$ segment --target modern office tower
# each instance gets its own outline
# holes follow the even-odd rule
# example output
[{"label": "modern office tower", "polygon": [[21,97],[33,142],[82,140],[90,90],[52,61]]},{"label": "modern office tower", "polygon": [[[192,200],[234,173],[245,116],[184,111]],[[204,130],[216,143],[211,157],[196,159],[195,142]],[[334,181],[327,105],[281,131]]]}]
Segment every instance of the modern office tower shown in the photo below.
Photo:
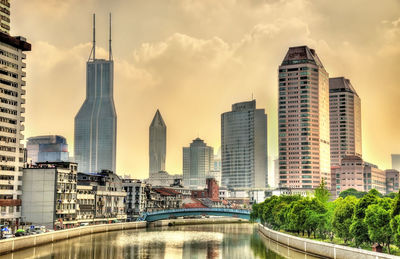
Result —
[{"label": "modern office tower", "polygon": [[212,147],[207,146],[205,142],[199,138],[196,138],[190,145],[189,147],[183,147],[183,176],[184,186],[188,188],[194,189],[203,188],[206,184],[206,178],[209,174],[209,173],[213,168],[213,157],[214,155]]},{"label": "modern office tower", "polygon": [[397,192],[399,191],[400,177],[400,173],[398,170],[392,169],[387,169],[389,170],[385,170],[386,178],[386,193]]},{"label": "modern office tower", "polygon": [[27,163],[31,164],[39,162],[68,162],[69,160],[68,144],[65,138],[61,136],[57,135],[48,135],[44,136],[37,136],[28,138],[26,148],[27,146]]},{"label": "modern office tower", "polygon": [[396,169],[396,170],[400,171],[400,154],[393,154],[391,155],[392,165],[392,169]]},{"label": "modern office tower", "polygon": [[268,163],[267,140],[267,116],[264,109],[256,109],[256,100],[238,103],[232,105],[232,111],[226,112],[221,115],[221,141],[222,163],[222,185],[231,188],[264,188],[268,186]]},{"label": "modern office tower", "polygon": [[329,78],[330,115],[330,122],[331,166],[336,166],[340,165],[340,160],[345,156],[357,156],[362,157],[361,124],[361,100],[350,82],[350,80],[343,77]]},{"label": "modern office tower", "polygon": [[157,110],[149,128],[149,174],[150,178],[157,173],[161,171],[165,171],[166,149],[166,132],[167,128],[165,123],[158,109]]},{"label": "modern office tower", "polygon": [[318,187],[323,178],[329,187],[330,183],[330,133],[329,110],[329,77],[322,63],[314,50],[306,46],[299,46],[297,47],[290,47],[282,63],[279,67],[279,154],[280,165],[279,167],[280,183],[281,186],[296,189],[303,193],[314,188]]},{"label": "modern office tower", "polygon": [[[26,65],[24,61],[26,57],[25,51],[31,51],[31,45],[22,37],[13,37],[4,32],[4,30],[0,30],[0,116],[0,216],[0,225],[6,225],[13,226],[17,225],[20,220],[21,214],[20,210],[22,190],[22,170],[24,163],[24,145],[20,142],[23,140],[25,104],[25,82],[24,78],[26,75],[25,69]],[[9,5],[8,1],[0,1],[2,6],[6,5],[6,9],[0,11],[9,13]],[[3,22],[0,27],[4,29]]]},{"label": "modern office tower", "polygon": [[357,156],[346,156],[341,159],[341,165],[332,168],[332,192],[335,196],[339,196],[340,192],[352,188],[358,191],[367,192],[372,189],[377,189],[380,193],[385,194],[386,192],[386,173],[375,165],[364,161],[361,157]]},{"label": "modern office tower", "polygon": [[[75,118],[74,156],[77,163],[79,172],[98,172],[102,170],[110,170],[115,172],[116,164],[116,146],[117,124],[117,117],[113,97],[113,78],[114,64],[112,59],[111,42],[111,15],[110,18],[110,27],[109,56],[108,60],[102,59],[96,59],[95,53],[96,49],[95,42],[95,26],[93,26],[93,46],[92,51],[86,66],[86,98]],[[93,15],[93,22],[95,25],[95,18]]]},{"label": "modern office tower", "polygon": [[0,32],[2,32],[6,34],[9,34],[10,30],[10,5],[9,0],[1,0],[0,3]]}]

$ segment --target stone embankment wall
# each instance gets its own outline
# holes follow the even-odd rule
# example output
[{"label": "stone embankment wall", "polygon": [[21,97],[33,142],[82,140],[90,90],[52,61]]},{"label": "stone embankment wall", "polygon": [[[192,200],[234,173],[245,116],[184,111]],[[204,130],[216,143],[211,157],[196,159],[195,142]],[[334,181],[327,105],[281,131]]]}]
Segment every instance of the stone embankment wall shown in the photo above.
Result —
[{"label": "stone embankment wall", "polygon": [[360,258],[367,259],[399,259],[400,257],[383,253],[374,252],[361,249],[354,248],[338,245],[297,237],[287,234],[272,230],[259,224],[259,230],[262,234],[270,239],[287,246],[309,254],[324,257],[336,259]]}]

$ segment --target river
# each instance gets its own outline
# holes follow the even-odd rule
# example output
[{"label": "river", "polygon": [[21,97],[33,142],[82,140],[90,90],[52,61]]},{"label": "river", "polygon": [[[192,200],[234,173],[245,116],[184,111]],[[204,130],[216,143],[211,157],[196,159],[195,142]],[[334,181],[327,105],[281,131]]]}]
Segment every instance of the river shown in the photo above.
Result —
[{"label": "river", "polygon": [[10,258],[14,259],[31,258],[74,259],[89,258],[98,259],[141,258],[145,259],[156,258],[175,259],[179,258],[202,259],[226,258],[231,259],[253,259],[270,258],[274,259],[287,258],[304,258],[311,259],[315,257],[298,252],[276,243],[260,235],[255,224],[244,224],[237,224],[193,225],[118,231],[101,233],[84,236],[19,251],[9,254],[0,257],[0,259]]}]

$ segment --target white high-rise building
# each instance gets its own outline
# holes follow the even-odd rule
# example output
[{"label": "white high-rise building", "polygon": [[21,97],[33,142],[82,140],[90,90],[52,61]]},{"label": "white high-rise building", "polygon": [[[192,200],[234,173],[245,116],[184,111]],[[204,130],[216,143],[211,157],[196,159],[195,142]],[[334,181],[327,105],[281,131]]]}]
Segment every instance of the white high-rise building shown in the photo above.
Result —
[{"label": "white high-rise building", "polygon": [[222,185],[231,188],[264,188],[268,186],[268,162],[267,139],[267,116],[264,109],[256,109],[256,100],[238,103],[232,105],[232,111],[221,114],[221,141],[222,163]]},{"label": "white high-rise building", "polygon": [[199,138],[196,138],[190,145],[189,147],[183,147],[183,179],[185,187],[193,189],[204,188],[206,184],[206,179],[209,175],[214,166],[213,161],[214,152],[212,147],[207,146],[205,142]]},{"label": "white high-rise building", "polygon": [[24,160],[24,147],[21,142],[24,138],[23,134],[25,117],[23,115],[25,112],[25,85],[26,83],[24,79],[26,75],[25,71],[26,65],[24,61],[26,57],[25,51],[31,51],[31,45],[22,37],[13,37],[8,35],[9,27],[4,21],[9,21],[9,16],[3,17],[5,11],[9,14],[9,1],[1,1],[0,7],[4,8],[0,11],[1,15],[0,46],[0,154],[1,158],[0,163],[0,225],[16,226],[21,219],[21,208],[22,180]]},{"label": "white high-rise building", "polygon": [[346,156],[355,156],[362,157],[361,124],[361,100],[350,82],[350,80],[343,77],[329,78],[330,100],[330,132],[331,154],[331,166],[341,166],[341,159]]},{"label": "white high-rise building", "polygon": [[282,63],[279,67],[279,109],[279,168],[280,186],[296,189],[310,190],[318,187],[323,178],[330,187],[330,129],[329,106],[329,77],[322,63],[314,50],[306,46],[301,46],[297,47],[290,47]]}]

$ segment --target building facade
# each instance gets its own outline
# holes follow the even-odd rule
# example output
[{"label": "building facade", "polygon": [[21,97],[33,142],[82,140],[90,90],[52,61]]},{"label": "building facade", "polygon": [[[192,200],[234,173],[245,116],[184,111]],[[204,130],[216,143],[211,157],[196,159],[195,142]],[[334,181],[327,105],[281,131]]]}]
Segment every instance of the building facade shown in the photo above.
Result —
[{"label": "building facade", "polygon": [[110,55],[108,60],[102,59],[96,59],[95,52],[95,44],[93,43],[92,53],[86,65],[86,99],[75,117],[74,140],[74,158],[78,165],[80,172],[99,172],[102,170],[109,170],[115,172],[116,166],[116,146],[117,124],[117,116],[114,104],[113,92],[114,84],[114,64],[112,58],[110,45]]},{"label": "building facade", "polygon": [[391,157],[392,165],[392,169],[396,169],[396,170],[400,171],[400,154],[392,154]]},{"label": "building facade", "polygon": [[7,34],[9,34],[10,30],[10,5],[9,0],[0,0],[0,32]]},{"label": "building facade", "polygon": [[330,184],[331,172],[330,167],[330,131],[329,108],[329,77],[322,63],[314,50],[306,46],[300,46],[298,47],[290,47],[282,63],[279,67],[279,105],[278,109],[279,123],[279,168],[280,186],[295,189],[311,190],[318,187],[323,178],[329,186]]},{"label": "building facade", "polygon": [[199,138],[196,138],[190,145],[189,147],[183,147],[183,178],[184,186],[192,189],[203,188],[206,184],[206,178],[209,174],[213,167],[213,157],[214,155],[212,147],[207,146],[205,142]]},{"label": "building facade", "polygon": [[33,225],[45,226],[49,229],[62,229],[76,226],[77,210],[77,164],[68,162],[37,163],[37,164],[24,169],[23,177],[22,200],[22,218],[25,223]]},{"label": "building facade", "polygon": [[232,105],[232,111],[221,114],[221,173],[222,181],[221,185],[231,188],[252,187],[268,187],[268,160],[267,137],[267,116],[264,109],[256,109],[256,100],[238,103]]},{"label": "building facade", "polygon": [[28,138],[26,146],[27,150],[27,162],[31,164],[39,162],[68,162],[69,160],[68,144],[65,138],[61,136],[55,135],[48,135],[46,136],[40,136],[32,137]]},{"label": "building facade", "polygon": [[133,221],[137,219],[146,209],[146,193],[150,187],[150,185],[143,182],[139,180],[131,179],[123,179],[123,187],[127,195],[125,201],[125,206],[127,217],[127,221]]},{"label": "building facade", "polygon": [[157,110],[149,128],[149,177],[152,178],[156,174],[161,171],[165,171],[166,151],[166,132],[167,128],[159,110]]},{"label": "building facade", "polygon": [[24,147],[21,142],[24,138],[23,132],[24,130],[25,96],[26,92],[25,87],[26,66],[25,62],[26,56],[25,52],[31,50],[31,45],[22,37],[13,37],[9,35],[9,16],[10,6],[9,1],[4,0],[0,2],[0,67],[0,225],[17,226],[21,218],[21,208],[22,180],[24,160]]},{"label": "building facade", "polygon": [[386,193],[398,192],[399,190],[399,185],[400,181],[399,174],[400,174],[398,170],[392,169],[387,169],[389,170],[385,170],[386,178]]},{"label": "building facade", "polygon": [[340,165],[340,160],[345,156],[357,156],[362,157],[361,117],[361,101],[357,93],[351,83],[350,80],[343,77],[329,78],[330,108],[330,126],[331,160],[331,165],[336,166]]},{"label": "building facade", "polygon": [[351,188],[355,189],[361,192],[367,192],[372,189],[377,189],[380,193],[385,194],[386,192],[386,173],[375,165],[364,161],[361,157],[357,156],[346,156],[341,159],[341,165],[339,166],[332,167],[332,194],[337,197],[341,192]]},{"label": "building facade", "polygon": [[[90,186],[85,190],[89,190],[89,194],[94,193],[94,205],[93,218],[91,219],[81,220],[81,222],[85,222],[97,224],[114,222],[119,221],[126,221],[127,216],[125,210],[125,202],[127,194],[124,189],[122,179],[111,171],[107,170],[103,170],[98,173],[78,173],[78,187],[81,191],[83,186]],[[83,205],[86,205],[86,202],[80,199],[78,204],[79,208]],[[87,212],[88,215],[91,212]],[[87,199],[91,199],[91,197]]]}]

